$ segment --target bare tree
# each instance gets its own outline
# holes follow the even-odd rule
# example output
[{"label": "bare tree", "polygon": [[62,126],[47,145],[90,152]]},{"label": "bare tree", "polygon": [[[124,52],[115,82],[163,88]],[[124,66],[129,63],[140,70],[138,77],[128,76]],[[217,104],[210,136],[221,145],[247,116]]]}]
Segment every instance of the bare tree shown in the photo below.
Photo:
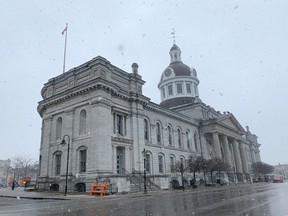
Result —
[{"label": "bare tree", "polygon": [[265,177],[265,175],[266,175],[273,172],[274,171],[274,167],[271,165],[267,164],[263,162],[257,162],[252,164],[252,171],[254,175],[259,177],[260,180],[261,177]]},{"label": "bare tree", "polygon": [[22,156],[16,156],[13,158],[12,159],[12,171],[14,175],[15,180],[17,180],[18,181],[21,177],[25,177],[29,175],[31,171],[35,169],[34,167],[36,163],[35,160],[28,156],[24,155]]},{"label": "bare tree", "polygon": [[196,155],[190,155],[189,158],[186,163],[187,165],[187,171],[191,173],[193,173],[193,187],[196,181],[196,172],[200,172],[203,168],[203,159],[200,157]]},{"label": "bare tree", "polygon": [[223,159],[217,158],[212,158],[214,159],[204,160],[203,167],[204,172],[209,172],[212,184],[214,183],[213,180],[213,172],[216,172],[216,170],[219,174],[219,178],[222,171],[225,172],[229,172],[230,168],[224,161]]}]

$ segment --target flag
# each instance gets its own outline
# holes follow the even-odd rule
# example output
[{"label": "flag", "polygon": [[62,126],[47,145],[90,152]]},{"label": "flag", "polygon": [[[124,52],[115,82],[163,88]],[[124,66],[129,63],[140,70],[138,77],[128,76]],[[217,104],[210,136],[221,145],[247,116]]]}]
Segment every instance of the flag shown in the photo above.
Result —
[{"label": "flag", "polygon": [[66,26],[62,32],[62,35],[64,35],[64,34],[67,30],[67,24]]}]

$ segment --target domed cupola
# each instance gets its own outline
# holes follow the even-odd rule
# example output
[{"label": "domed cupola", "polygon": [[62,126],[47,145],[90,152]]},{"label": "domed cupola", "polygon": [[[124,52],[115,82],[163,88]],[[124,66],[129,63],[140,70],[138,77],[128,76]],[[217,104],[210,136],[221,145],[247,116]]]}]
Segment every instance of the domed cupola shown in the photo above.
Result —
[{"label": "domed cupola", "polygon": [[163,71],[158,87],[160,91],[161,97],[161,101],[160,106],[167,107],[165,108],[170,108],[194,102],[195,97],[199,97],[198,87],[199,81],[197,77],[197,73],[195,69],[188,66],[182,62],[181,57],[181,51],[179,47],[174,43],[169,53],[170,55],[170,65]]}]

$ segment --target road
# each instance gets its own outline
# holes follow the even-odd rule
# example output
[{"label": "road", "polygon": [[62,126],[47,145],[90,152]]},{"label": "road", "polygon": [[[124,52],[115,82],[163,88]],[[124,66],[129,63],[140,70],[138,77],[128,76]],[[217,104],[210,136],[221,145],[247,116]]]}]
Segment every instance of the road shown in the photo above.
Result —
[{"label": "road", "polygon": [[213,215],[228,216],[259,216],[288,216],[288,183],[279,184],[267,183],[259,183],[255,184],[225,186],[202,189],[179,191],[171,191],[149,192],[147,196],[141,193],[124,195],[114,195],[102,198],[98,197],[79,196],[70,200],[36,199],[21,199],[0,197],[0,215],[24,215],[81,215],[90,216],[88,215],[106,216],[115,215],[124,216],[128,215],[147,216],[156,216],[161,215],[165,216],[180,215],[194,215],[209,216]]}]

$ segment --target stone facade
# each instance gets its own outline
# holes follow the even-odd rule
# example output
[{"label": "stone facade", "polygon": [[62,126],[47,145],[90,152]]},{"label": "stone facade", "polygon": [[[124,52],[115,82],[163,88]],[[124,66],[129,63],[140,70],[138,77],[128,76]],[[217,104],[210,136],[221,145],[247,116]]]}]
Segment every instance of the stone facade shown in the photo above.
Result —
[{"label": "stone facade", "polygon": [[[143,173],[144,161],[143,149],[145,152],[147,176],[153,178],[159,188],[169,188],[169,183],[175,176],[171,169],[177,161],[185,161],[191,155],[197,155],[207,159],[217,157],[222,158],[232,167],[239,180],[245,178],[245,174],[249,174],[252,162],[260,161],[259,146],[257,139],[249,130],[245,131],[232,113],[222,113],[203,103],[199,97],[197,73],[195,69],[191,68],[181,62],[181,50],[174,44],[170,51],[171,63],[163,72],[158,86],[161,96],[161,105],[151,102],[149,98],[142,94],[142,87],[145,82],[139,74],[137,63],[132,64],[132,72],[128,73],[116,67],[104,58],[99,56],[65,73],[51,79],[45,84],[41,92],[43,100],[39,102],[38,111],[42,119],[42,131],[39,164],[40,162],[39,189],[57,188],[62,191],[65,183],[67,154],[69,146],[68,190],[74,190],[77,185],[88,189],[95,179],[109,179],[115,192],[130,192],[132,182],[131,173]],[[64,136],[66,145],[61,145]]]}]

